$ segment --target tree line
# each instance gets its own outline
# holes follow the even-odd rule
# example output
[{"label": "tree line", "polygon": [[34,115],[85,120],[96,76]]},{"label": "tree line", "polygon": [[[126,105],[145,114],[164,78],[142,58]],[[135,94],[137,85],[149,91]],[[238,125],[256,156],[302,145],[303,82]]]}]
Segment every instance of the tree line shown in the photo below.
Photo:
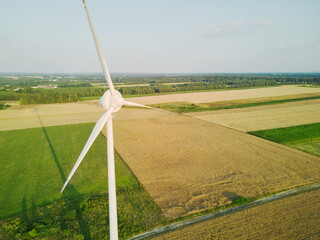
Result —
[{"label": "tree line", "polygon": [[[303,77],[294,75],[292,76],[278,76],[274,77],[270,76],[248,75],[213,75],[201,76],[174,76],[150,77],[120,78],[127,83],[134,83],[144,81],[150,83],[150,86],[115,87],[125,96],[136,95],[140,95],[161,94],[175,92],[202,91],[208,90],[242,88],[270,86],[289,84],[320,84],[320,76],[309,76]],[[21,104],[34,104],[55,103],[74,102],[78,101],[80,97],[102,96],[106,89],[107,88],[93,87],[90,83],[86,82],[78,83],[65,82],[57,86],[59,87],[55,89],[32,88],[29,86],[25,87],[16,91],[4,88],[0,88],[0,101],[20,101]],[[188,83],[167,85],[161,84],[164,82],[186,82]]]}]

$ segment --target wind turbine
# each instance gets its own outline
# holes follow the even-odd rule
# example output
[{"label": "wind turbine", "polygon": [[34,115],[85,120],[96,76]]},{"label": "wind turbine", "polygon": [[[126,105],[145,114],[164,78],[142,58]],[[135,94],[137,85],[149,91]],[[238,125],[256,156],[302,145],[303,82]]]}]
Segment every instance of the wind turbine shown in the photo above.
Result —
[{"label": "wind turbine", "polygon": [[94,29],[91,20],[87,7],[84,0],[83,1],[84,7],[86,12],[93,38],[104,74],[109,88],[100,99],[100,105],[103,106],[106,111],[102,116],[97,122],[93,130],[82,151],[62,188],[60,193],[62,193],[82,161],[83,159],[105,124],[107,129],[107,146],[108,168],[108,183],[109,205],[109,219],[110,235],[110,239],[114,240],[118,240],[117,214],[116,191],[115,176],[114,153],[113,133],[112,114],[120,110],[123,105],[129,106],[148,107],[143,105],[131,102],[125,101],[121,95],[119,91],[115,90],[99,43]]}]

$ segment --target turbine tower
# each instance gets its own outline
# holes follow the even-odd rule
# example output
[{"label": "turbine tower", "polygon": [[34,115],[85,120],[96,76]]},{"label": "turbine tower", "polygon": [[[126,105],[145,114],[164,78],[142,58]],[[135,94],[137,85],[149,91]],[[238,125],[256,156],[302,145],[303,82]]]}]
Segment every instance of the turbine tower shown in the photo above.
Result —
[{"label": "turbine tower", "polygon": [[115,90],[103,54],[94,29],[91,20],[87,7],[84,0],[83,1],[84,7],[86,12],[93,38],[97,51],[102,68],[109,88],[100,99],[100,105],[103,106],[106,111],[102,116],[97,122],[93,130],[82,151],[62,188],[60,193],[62,193],[80,164],[96,138],[106,123],[107,135],[107,146],[108,168],[108,184],[109,206],[109,219],[110,235],[110,239],[114,240],[118,240],[117,214],[116,191],[115,176],[114,153],[113,133],[112,114],[120,110],[123,105],[129,106],[148,107],[143,105],[126,101],[123,99],[119,91]]}]

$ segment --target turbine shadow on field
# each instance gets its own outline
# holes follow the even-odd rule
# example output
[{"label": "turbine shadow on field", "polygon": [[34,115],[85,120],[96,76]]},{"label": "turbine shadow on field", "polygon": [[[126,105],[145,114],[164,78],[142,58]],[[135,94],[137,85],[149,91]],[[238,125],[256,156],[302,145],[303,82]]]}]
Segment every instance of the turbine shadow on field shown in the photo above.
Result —
[{"label": "turbine shadow on field", "polygon": [[[61,229],[66,229],[67,227],[65,221],[63,220],[67,212],[74,211],[76,211],[76,218],[79,224],[80,230],[85,240],[91,240],[91,236],[89,227],[88,226],[83,218],[80,208],[80,204],[83,199],[82,195],[79,193],[73,185],[69,183],[64,193],[67,193],[62,195],[62,198],[68,198],[68,196],[77,196],[77,201],[70,202],[66,202],[66,206],[65,211],[60,217],[62,220],[60,221],[61,223]],[[66,180],[66,177],[64,172],[61,166],[56,153],[54,149],[53,145],[46,130],[41,118],[38,112],[37,108],[35,108],[35,111],[38,118],[44,134],[48,143],[50,149],[53,157],[58,169],[62,181],[62,185]],[[24,199],[22,205],[25,206],[26,209],[26,204],[24,204],[25,198]]]},{"label": "turbine shadow on field", "polygon": [[222,193],[224,197],[226,197],[228,200],[233,202],[233,201],[237,199],[242,198],[242,196],[237,194],[233,192],[227,191],[223,191],[223,193]]},{"label": "turbine shadow on field", "polygon": [[37,108],[35,108],[35,111],[37,115],[41,126],[47,141],[49,146],[55,162],[59,171],[63,184],[66,180],[66,178],[62,168],[59,162],[56,154],[54,149],[47,132],[45,128],[41,118],[38,112]]},{"label": "turbine shadow on field", "polygon": [[26,196],[24,196],[22,200],[21,206],[22,205],[21,207],[22,211],[22,213],[28,212],[27,211],[27,203]]}]

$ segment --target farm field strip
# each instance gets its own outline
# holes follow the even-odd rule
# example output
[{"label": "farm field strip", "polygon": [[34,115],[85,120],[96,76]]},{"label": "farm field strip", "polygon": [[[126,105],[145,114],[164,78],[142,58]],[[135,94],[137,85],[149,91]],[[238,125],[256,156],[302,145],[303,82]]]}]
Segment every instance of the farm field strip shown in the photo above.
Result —
[{"label": "farm field strip", "polygon": [[204,121],[177,114],[171,116],[158,118],[121,120],[116,118],[114,122],[115,148],[144,187],[162,210],[167,218],[174,219],[228,204],[236,198],[241,196],[250,198],[293,187],[314,182],[319,179],[320,163],[319,158],[285,146],[262,139],[237,131]]},{"label": "farm field strip", "polygon": [[179,113],[199,112],[204,111],[209,111],[227,109],[242,108],[260,106],[268,105],[281,104],[289,102],[294,102],[303,101],[307,100],[320,99],[320,93],[305,94],[282,96],[271,97],[246,99],[227,101],[223,101],[208,103],[199,103],[197,104],[184,102],[180,102],[157,104],[150,105],[157,108]]},{"label": "farm field strip", "polygon": [[203,120],[245,132],[276,128],[315,123],[320,122],[320,98],[315,100],[310,100],[272,105],[244,108],[202,112],[186,113],[186,115]]},{"label": "farm field strip", "polygon": [[292,95],[312,93],[320,93],[320,88],[299,87],[299,86],[290,85],[288,86],[272,87],[237,90],[217,91],[204,92],[194,93],[187,93],[164,95],[154,96],[138,97],[134,97],[130,98],[130,101],[142,104],[156,104],[172,102],[180,102],[199,103],[203,103],[235,100],[253,98],[271,97],[278,96]]},{"label": "farm field strip", "polygon": [[[298,194],[305,194],[302,192],[309,191],[316,191],[320,192],[318,189],[320,188],[320,183],[289,190],[282,192],[274,194],[274,195],[263,198],[247,203],[237,206],[229,208],[215,212],[192,218],[187,220],[181,221],[174,223],[158,228],[151,230],[151,231],[140,234],[127,240],[134,240],[151,239],[155,238],[156,239],[167,239],[165,233],[172,237],[170,232],[174,230],[181,230],[181,228],[188,232],[188,226],[189,226],[206,221],[224,216],[225,215],[244,210],[248,208],[255,207],[255,208],[264,207],[262,204],[270,203],[272,201],[278,200],[287,197]],[[177,234],[172,234],[177,237],[182,237]],[[229,218],[233,218],[232,214]],[[256,221],[260,221],[257,218]],[[183,234],[187,235],[188,233]],[[316,203],[320,204],[320,202]]]},{"label": "farm field strip", "polygon": [[[59,104],[28,105],[20,106],[15,106],[14,108],[3,111],[0,112],[0,131],[31,128],[46,126],[52,126],[73,124],[95,122],[100,118],[104,111],[97,101],[90,101],[86,102],[71,103]],[[141,118],[153,118],[171,115],[175,113],[173,113],[151,109],[139,109],[139,114],[137,117],[133,108],[123,108],[115,114],[118,119],[122,119],[124,118],[129,119],[138,117]]]}]

